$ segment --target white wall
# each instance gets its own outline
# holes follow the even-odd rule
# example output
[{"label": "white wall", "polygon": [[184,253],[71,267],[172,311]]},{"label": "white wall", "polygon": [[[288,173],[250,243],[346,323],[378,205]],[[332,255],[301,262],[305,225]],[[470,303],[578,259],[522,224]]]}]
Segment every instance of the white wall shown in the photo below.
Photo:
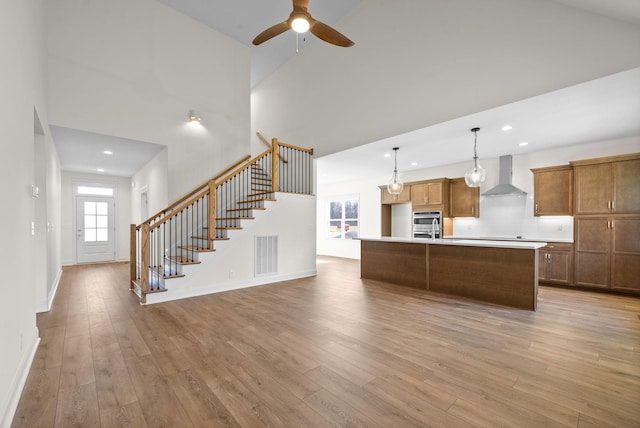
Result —
[{"label": "white wall", "polygon": [[343,49],[321,42],[310,45],[252,91],[252,129],[268,136],[278,136],[281,140],[306,147],[314,147],[318,156],[386,138],[640,66],[640,26],[574,9],[552,1],[528,0],[371,0],[361,2],[350,15],[338,22],[335,26],[356,42],[354,47]]},{"label": "white wall", "polygon": [[66,265],[76,264],[76,222],[75,215],[76,211],[75,192],[74,185],[81,184],[91,184],[98,185],[103,184],[113,186],[116,190],[116,261],[129,261],[129,256],[130,224],[134,223],[131,217],[131,179],[124,177],[114,177],[101,175],[70,172],[62,172],[61,179],[61,264]]},{"label": "white wall", "polygon": [[[45,72],[46,68],[45,2],[40,0],[13,2],[1,2],[0,9],[0,80],[3,84],[0,99],[0,145],[3,154],[0,158],[0,196],[4,202],[0,217],[0,235],[2,239],[0,258],[6,267],[0,280],[0,371],[0,427],[10,426],[38,341],[38,331],[36,323],[36,287],[46,289],[50,284],[36,284],[33,255],[44,246],[54,254],[45,254],[44,260],[51,260],[54,265],[58,257],[54,233],[43,231],[40,222],[35,224],[37,232],[47,236],[42,240],[31,235],[32,221],[36,221],[36,204],[31,195],[31,186],[36,183],[35,159],[36,133],[38,146],[46,151],[42,164],[50,166],[47,176],[37,176],[46,182],[45,200],[59,191],[55,178],[58,165],[48,127]],[[53,231],[58,230],[56,206],[44,203]],[[40,280],[48,278],[46,269]],[[41,214],[45,208],[41,207],[38,216],[42,222]],[[39,119],[36,126],[36,114]]]},{"label": "white wall", "polygon": [[[277,202],[266,202],[267,211],[254,211],[255,220],[242,221],[243,230],[229,231],[229,241],[216,241],[214,245],[217,251],[199,254],[201,264],[184,266],[185,277],[167,280],[166,284],[167,292],[147,295],[147,303],[154,303],[166,300],[211,293],[315,275],[316,271],[315,228],[316,223],[315,212],[316,200],[315,196],[281,193],[276,193]],[[255,236],[274,236],[278,236],[278,274],[262,276],[256,276],[254,269]]]},{"label": "white wall", "polygon": [[131,194],[131,221],[135,224],[139,224],[144,220],[141,215],[141,193],[146,190],[148,197],[148,215],[150,216],[166,208],[170,202],[168,199],[168,179],[167,175],[168,161],[168,150],[166,149],[157,155],[131,178],[132,187]]},{"label": "white wall", "polygon": [[[640,152],[640,136],[615,140],[583,144],[513,156],[513,184],[528,193],[525,197],[480,197],[480,218],[454,219],[453,234],[458,236],[481,237],[485,236],[502,237],[514,237],[519,235],[528,238],[550,241],[573,240],[573,217],[533,217],[533,174],[529,169],[534,168],[567,164],[571,161]],[[358,259],[360,255],[360,246],[358,241],[344,241],[328,239],[323,233],[327,223],[326,205],[334,196],[347,193],[360,195],[360,220],[362,237],[381,237],[380,192],[378,186],[388,182],[390,173],[388,170],[377,179],[369,181],[348,182],[317,186],[318,214],[317,254]],[[422,170],[416,170],[401,174],[402,181],[407,182],[446,177],[450,178],[463,177],[471,162],[466,162]],[[481,164],[487,169],[487,180],[480,189],[481,194],[498,184],[499,158],[481,159]],[[318,175],[323,174],[322,165],[318,164]]]},{"label": "white wall", "polygon": [[[169,200],[173,200],[250,152],[249,147],[250,113],[250,65],[249,48],[154,0],[111,0],[107,1],[53,0],[48,3],[49,112],[51,124],[164,145],[168,147]],[[186,123],[189,109],[196,109],[202,117],[202,127],[194,128]]]}]

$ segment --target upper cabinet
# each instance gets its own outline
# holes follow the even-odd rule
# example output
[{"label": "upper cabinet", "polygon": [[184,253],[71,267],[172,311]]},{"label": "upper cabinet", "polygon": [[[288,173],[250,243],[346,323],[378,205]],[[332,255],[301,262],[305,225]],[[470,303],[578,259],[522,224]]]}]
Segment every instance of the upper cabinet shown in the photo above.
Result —
[{"label": "upper cabinet", "polygon": [[411,197],[412,207],[414,211],[419,210],[424,210],[441,211],[446,218],[449,213],[449,180],[445,178],[432,180],[411,184]]},{"label": "upper cabinet", "polygon": [[570,162],[574,167],[575,189],[575,215],[592,214],[635,214],[640,213],[640,154],[633,154],[613,157]]},{"label": "upper cabinet", "polygon": [[411,202],[411,186],[405,185],[401,193],[396,195],[397,194],[390,194],[387,189],[387,186],[380,186],[381,192],[381,204],[392,204],[407,203]]},{"label": "upper cabinet", "polygon": [[466,185],[464,178],[450,179],[450,217],[479,217],[479,209],[480,187],[473,188]]},{"label": "upper cabinet", "polygon": [[569,216],[573,215],[573,169],[570,164],[563,166],[559,166],[531,169],[534,175],[534,216],[559,216],[564,215]]}]

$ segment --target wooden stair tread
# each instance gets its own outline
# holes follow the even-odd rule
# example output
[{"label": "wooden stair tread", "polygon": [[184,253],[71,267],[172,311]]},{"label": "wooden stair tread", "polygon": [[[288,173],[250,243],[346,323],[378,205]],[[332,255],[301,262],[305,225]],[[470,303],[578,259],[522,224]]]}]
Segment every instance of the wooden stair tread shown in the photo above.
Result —
[{"label": "wooden stair tread", "polygon": [[228,209],[225,211],[230,212],[244,211],[255,210],[266,210],[266,208],[262,207],[245,207],[247,208],[242,208]]},{"label": "wooden stair tread", "polygon": [[141,290],[142,294],[150,294],[167,291],[167,288],[150,290],[146,291],[142,291],[142,287],[141,284],[136,280],[134,280],[131,282]]},{"label": "wooden stair tread", "polygon": [[164,267],[162,266],[155,266],[153,269],[156,273],[160,275],[163,279],[167,279],[183,277],[186,275],[179,273],[177,273],[169,275],[164,274]]},{"label": "wooden stair tread", "polygon": [[[191,236],[191,238],[196,239],[204,240],[208,240],[210,238],[207,236]],[[215,237],[211,240],[228,240],[231,238],[225,237]]]},{"label": "wooden stair tread", "polygon": [[183,265],[200,264],[201,262],[197,260],[190,259],[186,257],[182,256],[175,255],[173,256],[167,257],[168,259],[181,265]]},{"label": "wooden stair tread", "polygon": [[256,218],[252,217],[222,217],[220,218],[216,218],[216,221],[221,220],[252,220]]},{"label": "wooden stair tread", "polygon": [[237,201],[236,204],[244,204],[260,202],[267,201],[278,201],[274,198],[259,198],[257,199],[249,200]]},{"label": "wooden stair tread", "polygon": [[205,248],[197,246],[191,245],[180,245],[182,246],[178,246],[178,248],[190,251],[199,252],[212,252],[216,250],[212,248]]},{"label": "wooden stair tread", "polygon": [[268,192],[261,192],[245,195],[250,197],[253,196],[259,196],[261,195],[272,194],[276,192],[270,191]]}]

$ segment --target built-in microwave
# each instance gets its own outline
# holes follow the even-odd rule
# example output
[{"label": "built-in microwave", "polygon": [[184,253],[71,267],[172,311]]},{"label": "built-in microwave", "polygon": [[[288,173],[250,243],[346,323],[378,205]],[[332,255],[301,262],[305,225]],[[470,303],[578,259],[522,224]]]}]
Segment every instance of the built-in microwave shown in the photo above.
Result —
[{"label": "built-in microwave", "polygon": [[442,212],[437,211],[421,212],[415,211],[417,212],[413,212],[413,238],[420,238],[435,239],[441,237]]}]

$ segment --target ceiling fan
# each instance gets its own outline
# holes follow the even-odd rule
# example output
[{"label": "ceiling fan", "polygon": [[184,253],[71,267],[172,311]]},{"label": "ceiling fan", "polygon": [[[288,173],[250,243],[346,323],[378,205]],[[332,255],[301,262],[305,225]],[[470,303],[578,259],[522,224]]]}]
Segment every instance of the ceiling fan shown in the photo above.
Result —
[{"label": "ceiling fan", "polygon": [[298,33],[303,33],[308,30],[317,37],[328,43],[343,47],[349,47],[354,45],[354,42],[333,28],[321,22],[314,19],[308,11],[308,6],[309,0],[293,0],[293,10],[288,19],[267,29],[254,38],[252,42],[255,45],[259,45],[284,32],[291,29]]}]

